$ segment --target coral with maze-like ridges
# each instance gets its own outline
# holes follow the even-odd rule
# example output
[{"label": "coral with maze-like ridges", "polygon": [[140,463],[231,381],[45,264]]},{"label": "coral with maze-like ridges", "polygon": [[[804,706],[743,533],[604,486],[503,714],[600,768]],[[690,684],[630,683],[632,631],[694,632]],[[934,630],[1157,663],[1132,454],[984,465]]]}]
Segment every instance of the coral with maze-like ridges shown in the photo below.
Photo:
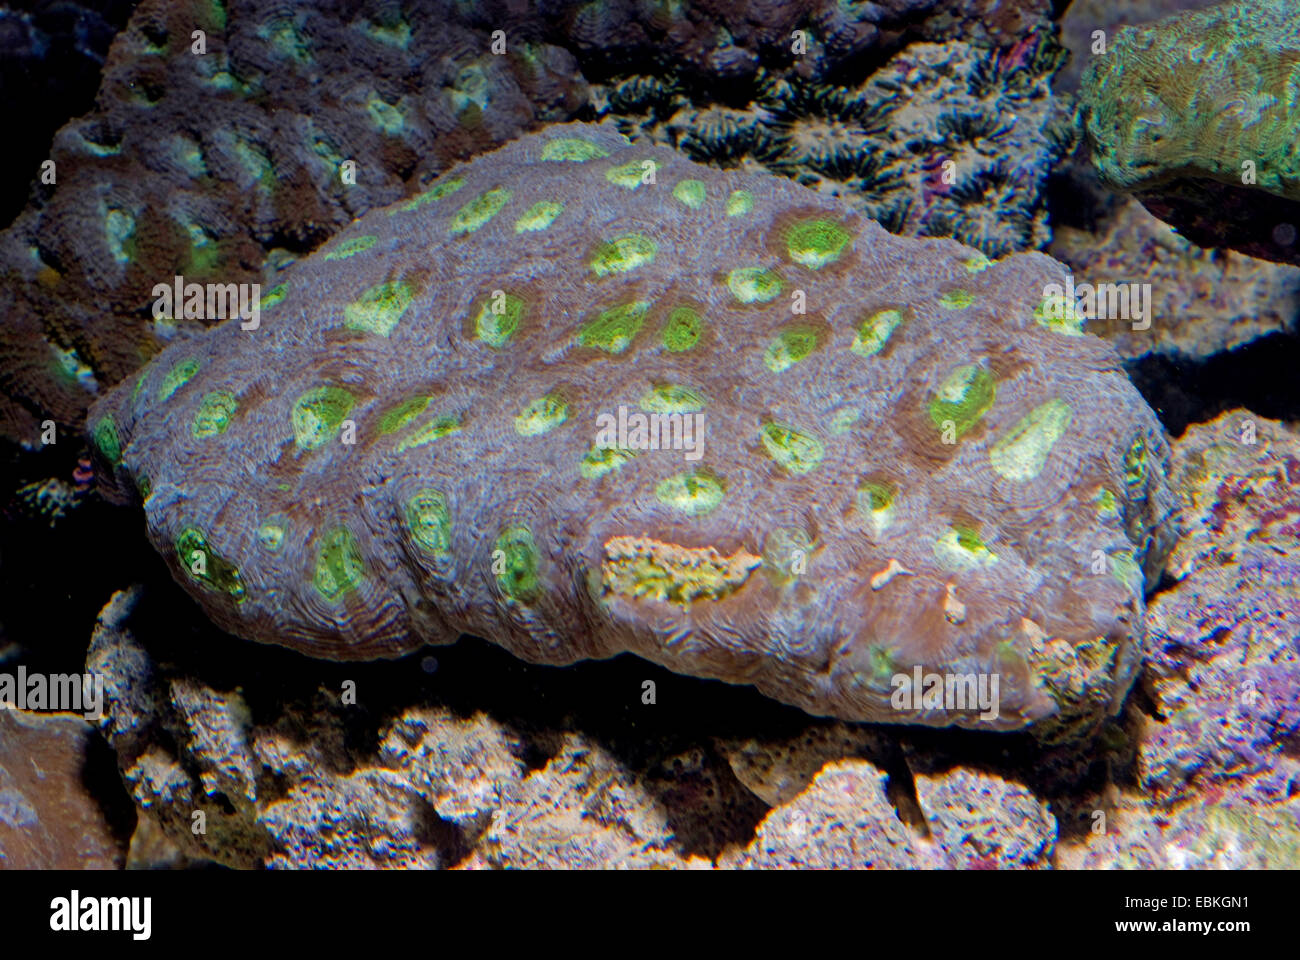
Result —
[{"label": "coral with maze-like ridges", "polygon": [[[423,196],[368,214],[264,293],[260,326],[247,331],[235,320],[167,350],[93,409],[88,428],[123,497],[142,499],[150,537],[181,582],[225,630],[337,660],[392,656],[468,633],[486,637],[528,661],[561,664],[630,651],[684,673],[748,684],[810,712],[851,719],[1016,729],[1038,719],[1046,735],[1077,735],[1119,706],[1141,659],[1144,586],[1160,569],[1170,533],[1164,433],[1105,343],[1053,318],[1044,287],[1064,280],[1060,265],[1037,253],[992,261],[952,240],[898,238],[836,201],[771,175],[707,169],[667,149],[629,145],[612,126],[563,125],[529,136],[446,174]],[[891,707],[892,677],[922,672],[999,676],[999,716],[927,702],[905,712]],[[601,418],[621,415],[633,429],[641,414],[703,429],[703,449],[653,449],[600,446]]]}]

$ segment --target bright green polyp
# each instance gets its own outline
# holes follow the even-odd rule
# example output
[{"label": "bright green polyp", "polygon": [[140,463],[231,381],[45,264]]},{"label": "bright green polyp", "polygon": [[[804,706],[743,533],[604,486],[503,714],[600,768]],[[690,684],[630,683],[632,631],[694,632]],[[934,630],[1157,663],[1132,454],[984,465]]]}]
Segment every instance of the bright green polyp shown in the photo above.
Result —
[{"label": "bright green polyp", "polygon": [[967,308],[974,303],[974,297],[969,291],[963,290],[954,290],[946,293],[941,296],[939,302],[941,307],[952,310]]},{"label": "bright green polyp", "polygon": [[115,421],[110,415],[100,419],[96,424],[93,430],[93,438],[96,446],[105,459],[116,466],[121,463],[122,457],[121,441]]},{"label": "bright green polyp", "polygon": [[497,539],[492,560],[496,581],[503,594],[515,601],[526,603],[536,598],[540,592],[540,557],[531,531],[525,526],[516,524],[505,527]]},{"label": "bright green polyp", "polygon": [[429,423],[415,430],[407,437],[402,439],[397,445],[396,452],[401,453],[408,449],[418,447],[454,433],[459,432],[462,428],[461,422],[457,418],[450,416],[436,417]]},{"label": "bright green polyp", "polygon": [[772,301],[780,294],[782,287],[780,278],[769,269],[758,267],[749,267],[732,270],[727,277],[727,285],[734,297],[742,303],[764,303]]},{"label": "bright green polyp", "polygon": [[791,426],[775,422],[769,422],[760,427],[760,438],[769,456],[789,472],[796,475],[808,473],[818,465],[825,455],[825,449],[820,440]]},{"label": "bright green polyp", "polygon": [[406,502],[405,515],[408,529],[415,544],[423,550],[439,557],[449,556],[451,548],[451,519],[446,497],[437,489],[425,488],[420,490]]},{"label": "bright green polyp", "polygon": [[633,161],[618,167],[613,167],[606,171],[605,176],[610,183],[629,189],[635,189],[644,183],[648,176],[653,176],[657,171],[658,165],[655,161],[647,159],[643,161]]},{"label": "bright green polyp", "polygon": [[839,259],[852,238],[851,232],[833,220],[817,219],[799,223],[790,228],[786,235],[787,248],[790,259],[814,271]]},{"label": "bright green polyp", "polygon": [[580,138],[560,138],[549,141],[543,148],[540,157],[544,161],[553,161],[584,162],[609,156],[608,151],[596,143]]},{"label": "bright green polyp", "polygon": [[754,205],[754,197],[749,191],[737,190],[730,194],[726,203],[726,215],[731,216],[742,216],[752,212]]},{"label": "bright green polyp", "polygon": [[449,233],[453,236],[475,232],[489,222],[511,198],[511,191],[503,187],[498,187],[486,192],[463,206],[453,218],[449,227]]},{"label": "bright green polyp", "polygon": [[939,390],[929,404],[929,412],[932,422],[940,431],[944,431],[946,423],[952,422],[955,432],[955,438],[959,438],[969,432],[992,406],[995,398],[996,390],[995,380],[990,372],[978,364],[968,364],[955,369],[940,386]]},{"label": "bright green polyp", "polygon": [[886,309],[878,312],[864,320],[855,336],[850,350],[861,356],[868,357],[878,354],[885,346],[895,331],[903,322],[904,318],[901,311],[894,309]]},{"label": "bright green polyp", "polygon": [[689,307],[682,306],[673,309],[670,313],[662,334],[662,341],[665,348],[672,352],[683,352],[694,347],[700,338],[704,321],[697,311]]},{"label": "bright green polyp", "polygon": [[612,354],[620,354],[628,348],[640,330],[650,306],[649,302],[639,301],[618,306],[602,312],[599,317],[583,327],[579,334],[579,342],[584,346],[593,347]]},{"label": "bright green polyp", "polygon": [[422,413],[427,408],[431,398],[422,396],[411,398],[386,411],[380,419],[379,428],[381,435],[388,435],[399,431]]},{"label": "bright green polyp", "polygon": [[704,400],[700,393],[690,388],[672,384],[660,384],[643,394],[639,402],[640,408],[647,413],[690,413],[699,412],[704,409]]},{"label": "bright green polyp", "polygon": [[347,305],[344,312],[345,327],[386,337],[390,335],[413,300],[415,296],[410,285],[402,281],[391,281],[374,286],[364,292],[359,299]]},{"label": "bright green polyp", "polygon": [[356,536],[346,527],[340,526],[329,531],[321,541],[316,557],[313,586],[326,600],[334,602],[357,587],[364,577],[364,563]]},{"label": "bright green polyp", "polygon": [[563,210],[564,203],[556,201],[538,201],[525,212],[514,224],[514,230],[517,234],[540,231],[549,228]]},{"label": "bright green polyp", "polygon": [[703,206],[706,198],[706,188],[704,182],[693,179],[686,179],[677,183],[673,190],[673,196],[680,202],[690,209],[697,210]]},{"label": "bright green polyp", "polygon": [[595,480],[619,469],[636,455],[634,451],[611,447],[594,447],[583,456],[579,464],[579,474],[586,479]]},{"label": "bright green polyp", "polygon": [[182,386],[196,375],[200,366],[198,360],[194,358],[188,358],[178,362],[167,372],[159,386],[157,393],[158,402],[166,401]]},{"label": "bright green polyp", "polygon": [[257,532],[257,539],[260,546],[269,552],[276,553],[282,547],[286,533],[284,526],[279,523],[268,521],[259,525]]},{"label": "bright green polyp", "polygon": [[268,292],[260,297],[259,310],[267,310],[275,306],[286,298],[288,289],[286,283],[280,283],[271,288]]},{"label": "bright green polyp", "polygon": [[203,397],[193,419],[191,430],[193,436],[198,439],[219,435],[227,429],[230,420],[237,408],[237,402],[231,394],[214,390]]},{"label": "bright green polyp", "polygon": [[304,394],[294,403],[291,414],[291,421],[296,443],[300,450],[318,449],[331,439],[352,408],[354,401],[352,394],[341,388],[329,386],[312,389]]},{"label": "bright green polyp", "polygon": [[1070,405],[1058,397],[1037,407],[1017,423],[1008,434],[996,443],[988,452],[994,468],[1005,479],[1021,482],[1031,480],[1041,472],[1053,447],[1065,433],[1072,419]]},{"label": "bright green polyp", "polygon": [[663,504],[691,516],[703,515],[710,512],[722,502],[724,491],[721,482],[706,471],[698,470],[679,474],[661,481],[656,488],[656,497]]},{"label": "bright green polyp", "polygon": [[325,254],[324,259],[332,261],[345,259],[368,250],[374,246],[378,239],[374,234],[350,239],[340,244]]},{"label": "bright green polyp", "polygon": [[523,408],[514,421],[515,430],[521,436],[529,437],[542,435],[560,426],[567,421],[570,411],[570,405],[562,396],[552,393],[536,399]]},{"label": "bright green polyp", "polygon": [[936,558],[946,569],[957,571],[969,570],[981,566],[989,566],[997,562],[998,557],[989,550],[976,530],[965,526],[954,526],[947,529],[943,535],[933,544],[933,551]]},{"label": "bright green polyp", "polygon": [[489,297],[481,308],[475,319],[475,331],[477,338],[495,348],[502,348],[517,331],[526,308],[525,299],[506,292],[501,298]]},{"label": "bright green polyp", "polygon": [[657,252],[657,246],[653,240],[643,234],[638,233],[625,235],[598,246],[589,263],[590,269],[596,276],[601,277],[616,273],[625,273],[652,262]]},{"label": "bright green polyp", "polygon": [[765,349],[764,358],[765,365],[772,371],[777,373],[785,371],[811,354],[817,346],[817,336],[815,331],[808,327],[794,327],[779,334]]},{"label": "bright green polyp", "polygon": [[199,528],[191,526],[183,529],[176,538],[175,545],[179,562],[191,580],[229,596],[238,601],[244,597],[245,589],[238,569],[211,550],[205,535]]},{"label": "bright green polyp", "polygon": [[877,537],[882,535],[892,521],[897,488],[893,485],[882,481],[867,481],[860,485],[857,492],[858,509],[871,524]]},{"label": "bright green polyp", "polygon": [[437,201],[456,192],[463,187],[465,182],[462,177],[455,177],[444,181],[440,180],[431,188],[402,204],[399,209],[405,212],[414,211],[423,205]]}]

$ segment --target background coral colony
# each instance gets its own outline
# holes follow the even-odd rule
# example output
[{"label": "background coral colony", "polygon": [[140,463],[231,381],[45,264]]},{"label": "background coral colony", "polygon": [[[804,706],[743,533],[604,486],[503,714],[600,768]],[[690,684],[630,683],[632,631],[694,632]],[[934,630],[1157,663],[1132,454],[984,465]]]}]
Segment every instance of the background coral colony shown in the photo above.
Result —
[{"label": "background coral colony", "polygon": [[0,7],[1,64],[14,138],[0,241],[2,516],[0,530],[0,863],[7,867],[785,868],[1256,868],[1300,866],[1300,438],[1297,433],[1300,21],[1293,0],[1050,0],[414,2],[89,1]]}]

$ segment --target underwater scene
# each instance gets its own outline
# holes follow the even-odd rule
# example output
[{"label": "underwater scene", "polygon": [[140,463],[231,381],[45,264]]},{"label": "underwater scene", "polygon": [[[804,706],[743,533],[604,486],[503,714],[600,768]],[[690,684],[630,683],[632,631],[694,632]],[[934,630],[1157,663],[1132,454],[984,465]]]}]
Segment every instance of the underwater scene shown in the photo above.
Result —
[{"label": "underwater scene", "polygon": [[547,869],[1256,870],[1300,864],[1300,0],[73,0],[0,3],[0,105],[7,129],[0,206],[0,862],[4,870]]}]

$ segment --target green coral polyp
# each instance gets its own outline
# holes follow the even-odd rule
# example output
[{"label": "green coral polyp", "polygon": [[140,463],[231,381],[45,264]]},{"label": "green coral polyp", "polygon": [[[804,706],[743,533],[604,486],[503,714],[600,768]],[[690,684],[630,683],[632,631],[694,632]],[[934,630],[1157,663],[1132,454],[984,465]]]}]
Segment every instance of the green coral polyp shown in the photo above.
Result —
[{"label": "green coral polyp", "polygon": [[590,269],[598,278],[617,273],[625,273],[653,262],[657,252],[657,243],[643,234],[635,233],[619,237],[609,242],[599,244],[589,262]]},{"label": "green coral polyp", "polygon": [[581,163],[610,156],[608,150],[596,143],[580,138],[557,138],[546,143],[541,152],[540,159],[544,161],[557,162],[576,162]]},{"label": "green coral polyp", "polygon": [[799,223],[790,228],[786,234],[787,251],[792,261],[813,270],[817,270],[840,259],[845,248],[852,240],[852,233],[836,221],[824,219],[817,219]]},{"label": "green coral polyp", "polygon": [[969,291],[960,289],[944,293],[940,298],[939,302],[941,307],[951,310],[963,309],[971,306],[974,302],[974,297]]},{"label": "green coral polyp", "polygon": [[561,394],[550,393],[531,402],[515,417],[514,424],[516,432],[521,436],[529,437],[543,435],[560,426],[567,421],[570,413],[570,405]]},{"label": "green coral polyp", "polygon": [[1026,482],[1036,477],[1041,472],[1052,449],[1068,429],[1072,416],[1069,404],[1057,397],[1037,407],[1018,422],[1007,435],[990,448],[989,456],[995,470],[1006,479],[1019,482]]},{"label": "green coral polyp", "polygon": [[122,447],[116,423],[113,417],[105,416],[95,424],[92,435],[96,446],[103,457],[115,466],[120,464],[122,460]]},{"label": "green coral polyp", "polygon": [[540,570],[540,557],[532,533],[528,527],[516,524],[505,527],[497,539],[493,556],[493,568],[497,584],[503,594],[511,599],[521,603],[528,603],[537,598],[541,591]]},{"label": "green coral polyp", "polygon": [[601,313],[598,318],[590,322],[580,330],[578,339],[580,344],[617,355],[626,351],[640,330],[651,305],[646,301],[639,301],[614,307]]},{"label": "green coral polyp", "polygon": [[345,327],[385,337],[390,335],[414,299],[414,292],[410,284],[403,281],[389,281],[369,288],[356,300],[346,306],[344,311]]},{"label": "green coral polyp", "polygon": [[705,515],[715,509],[723,500],[725,491],[720,480],[706,470],[696,470],[679,474],[661,481],[656,487],[655,494],[660,502],[689,516]]},{"label": "green coral polyp", "polygon": [[378,242],[378,237],[374,235],[367,235],[350,239],[341,243],[337,246],[324,254],[324,259],[331,261],[342,260],[371,249]]},{"label": "green coral polyp", "polygon": [[699,312],[689,307],[679,306],[671,311],[662,333],[662,341],[665,348],[671,352],[682,352],[692,349],[697,343],[702,333],[704,321]]},{"label": "green coral polyp", "polygon": [[704,399],[699,392],[690,388],[673,384],[661,384],[655,386],[640,398],[639,405],[642,410],[648,413],[692,413],[702,411],[705,405]]},{"label": "green coral polyp", "polygon": [[754,209],[754,198],[751,192],[741,190],[731,192],[727,200],[725,210],[727,216],[743,216],[749,214]]},{"label": "green coral polyp", "polygon": [[564,209],[564,203],[556,201],[538,201],[529,208],[514,224],[514,231],[518,234],[541,231],[549,228]]},{"label": "green coral polyp", "polygon": [[427,444],[433,441],[461,431],[463,426],[458,418],[451,416],[442,416],[434,419],[429,423],[413,431],[410,436],[402,439],[395,448],[398,453]]},{"label": "green coral polyp", "polygon": [[1125,471],[1124,478],[1126,485],[1133,487],[1141,484],[1146,477],[1146,446],[1143,438],[1139,437],[1133,441],[1125,455],[1124,467]]},{"label": "green coral polyp", "polygon": [[432,203],[442,199],[460,190],[465,184],[464,178],[459,176],[445,180],[441,180],[429,189],[400,205],[398,209],[404,212],[411,212],[426,204]]},{"label": "green coral polyp", "polygon": [[296,444],[300,450],[310,450],[319,448],[331,440],[342,422],[351,410],[355,401],[351,393],[339,387],[327,386],[312,389],[298,398],[291,411],[291,422]]},{"label": "green coral polyp", "polygon": [[880,353],[884,348],[893,334],[904,321],[903,313],[896,309],[885,309],[877,312],[865,319],[855,334],[851,349],[855,353],[864,357],[870,357]]},{"label": "green coral polyp", "polygon": [[286,533],[284,525],[278,522],[266,521],[259,525],[256,535],[259,545],[265,550],[272,553],[278,552],[283,545]]},{"label": "green coral polyp", "polygon": [[206,394],[202,399],[193,419],[191,430],[193,436],[199,440],[224,433],[238,407],[236,399],[229,393],[222,391],[214,391]]},{"label": "green coral polyp", "polygon": [[225,594],[239,602],[245,595],[245,587],[238,569],[211,550],[206,536],[199,527],[189,526],[181,530],[175,541],[175,548],[179,562],[191,580],[213,590]]},{"label": "green coral polyp", "polygon": [[273,287],[260,297],[259,309],[265,311],[275,306],[286,298],[288,291],[288,287],[286,283],[280,283]]},{"label": "green coral polyp", "polygon": [[450,556],[452,527],[451,516],[446,497],[441,491],[431,488],[423,488],[415,493],[406,503],[405,512],[406,524],[414,543],[423,550],[440,558]]},{"label": "green coral polyp", "polygon": [[621,166],[614,167],[606,171],[605,176],[610,183],[628,189],[635,189],[647,182],[652,182],[657,173],[659,164],[653,160],[635,160]]},{"label": "green coral polyp", "polygon": [[945,380],[929,404],[929,414],[936,428],[945,433],[951,423],[956,439],[960,438],[970,431],[993,405],[996,395],[996,384],[993,375],[980,364],[968,364],[957,368]]},{"label": "green coral polyp", "polygon": [[511,191],[503,187],[498,187],[487,191],[463,206],[452,219],[448,232],[453,236],[475,232],[487,224],[505,205],[511,198]]},{"label": "green coral polyp", "polygon": [[857,493],[857,502],[859,510],[872,526],[877,536],[883,534],[892,521],[897,490],[895,485],[881,481],[872,480],[864,482],[859,486]]},{"label": "green coral polyp", "polygon": [[475,319],[475,333],[479,340],[495,348],[501,348],[513,337],[519,327],[526,310],[526,300],[509,292],[500,297],[489,297],[481,307]]},{"label": "green coral polyp", "polygon": [[690,209],[697,210],[703,206],[706,198],[706,188],[704,182],[693,179],[687,179],[679,182],[673,189],[673,196],[680,202]]},{"label": "green coral polyp", "polygon": [[320,542],[316,556],[313,584],[318,593],[328,601],[335,602],[360,585],[365,575],[365,565],[356,536],[346,526],[339,526],[327,532]]},{"label": "green coral polyp", "polygon": [[769,456],[790,473],[798,475],[805,474],[816,468],[825,456],[825,448],[820,440],[787,424],[769,421],[760,428],[760,439]]},{"label": "green coral polyp", "polygon": [[990,566],[998,562],[998,557],[988,548],[977,531],[968,526],[955,525],[948,528],[934,544],[933,549],[934,555],[941,565],[950,570],[961,571]]},{"label": "green coral polyp", "polygon": [[634,458],[636,452],[614,447],[594,447],[583,456],[579,464],[579,473],[584,479],[595,480],[622,468],[624,464]]},{"label": "green coral polyp", "polygon": [[198,373],[200,366],[199,361],[194,358],[187,358],[178,362],[167,372],[159,386],[157,393],[157,401],[162,402],[168,400],[181,387],[188,382]]},{"label": "green coral polyp", "polygon": [[780,278],[773,271],[760,267],[745,267],[730,271],[726,278],[727,285],[733,296],[742,303],[766,303],[772,301],[781,293],[782,285]]},{"label": "green coral polyp", "polygon": [[818,342],[816,331],[809,327],[800,326],[791,328],[781,332],[766,348],[764,354],[764,364],[772,371],[777,373],[785,371],[807,357],[816,349]]},{"label": "green coral polyp", "polygon": [[388,410],[381,416],[379,427],[380,435],[388,435],[398,432],[427,409],[432,398],[421,396],[408,399]]}]

